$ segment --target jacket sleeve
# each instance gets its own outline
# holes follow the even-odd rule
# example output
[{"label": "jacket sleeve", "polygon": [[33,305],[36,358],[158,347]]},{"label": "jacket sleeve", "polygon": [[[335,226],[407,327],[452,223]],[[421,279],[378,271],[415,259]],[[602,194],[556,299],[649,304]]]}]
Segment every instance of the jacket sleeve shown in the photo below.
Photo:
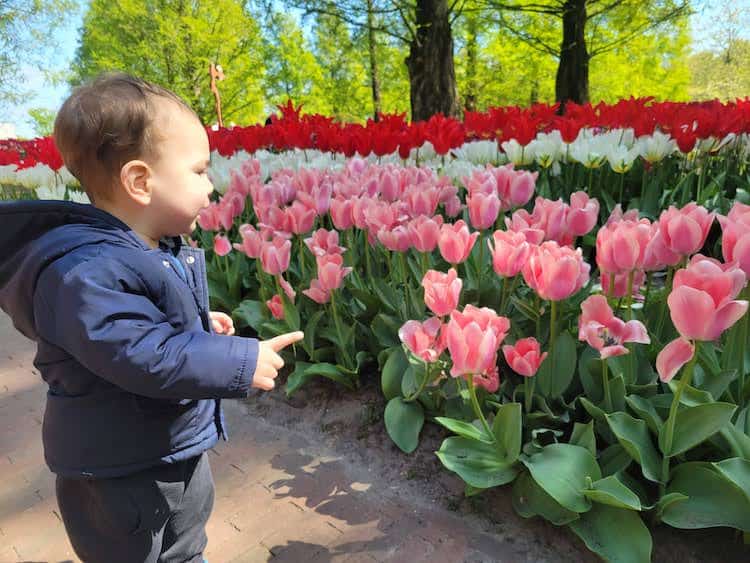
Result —
[{"label": "jacket sleeve", "polygon": [[90,371],[115,385],[133,393],[154,398],[186,399],[235,398],[247,396],[252,382],[258,355],[258,341],[254,339],[213,334],[203,331],[185,331],[169,323],[166,315],[149,298],[143,281],[136,272],[113,260],[100,258],[92,262],[81,263],[63,275],[42,276],[35,292],[34,309],[36,328],[41,337],[66,351]]}]

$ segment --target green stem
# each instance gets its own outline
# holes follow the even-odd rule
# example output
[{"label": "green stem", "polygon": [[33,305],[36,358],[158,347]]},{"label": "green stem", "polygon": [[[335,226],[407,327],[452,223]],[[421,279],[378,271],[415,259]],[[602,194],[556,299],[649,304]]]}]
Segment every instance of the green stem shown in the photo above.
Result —
[{"label": "green stem", "polygon": [[608,373],[608,368],[606,359],[602,359],[602,378],[604,394],[605,408],[607,413],[613,413],[613,408]]},{"label": "green stem", "polygon": [[349,368],[353,367],[349,353],[344,344],[339,318],[335,301],[335,297],[336,289],[331,292],[331,307],[338,338],[340,346],[346,362],[346,366],[345,367]]},{"label": "green stem", "polygon": [[[421,266],[422,272],[422,277],[423,279],[429,268],[428,255],[427,253],[420,253]],[[420,282],[421,284],[421,279]]]},{"label": "green stem", "polygon": [[667,297],[671,291],[672,279],[674,271],[674,268],[670,267],[668,269],[667,279],[665,285],[665,299],[662,301],[660,314],[656,328],[656,333],[660,340],[662,335],[662,331],[667,305]]},{"label": "green stem", "polygon": [[651,286],[652,282],[652,272],[648,272],[646,275],[646,285],[643,306],[644,315],[645,315],[646,305],[648,304],[648,300]]},{"label": "green stem", "polygon": [[633,284],[634,282],[635,270],[633,270],[628,273],[627,286],[627,292],[625,298],[626,307],[628,316],[628,320],[632,320],[633,316],[632,306]]},{"label": "green stem", "polygon": [[[746,312],[742,320],[742,331],[740,337],[740,350],[737,357],[737,365],[739,386],[738,393],[738,410],[742,410],[745,405],[745,364],[744,360],[745,354],[744,352],[748,344],[748,339],[750,335],[750,315]],[[743,298],[747,299],[750,292],[750,288],[745,288]]]},{"label": "green stem", "polygon": [[551,312],[550,327],[550,343],[549,347],[550,373],[555,374],[555,343],[557,336],[556,326],[557,318],[557,302],[552,300],[550,303]]},{"label": "green stem", "polygon": [[476,389],[473,383],[473,375],[470,374],[466,379],[469,393],[474,411],[480,420],[488,436],[494,440],[494,436],[481,409],[477,398]]},{"label": "green stem", "polygon": [[620,178],[619,193],[618,202],[622,204],[623,200],[624,177],[625,175],[624,173],[620,173]]},{"label": "green stem", "polygon": [[669,476],[670,457],[669,453],[672,448],[674,429],[681,396],[684,390],[691,382],[695,364],[698,358],[700,342],[695,340],[695,348],[693,356],[681,376],[680,381],[671,403],[669,414],[666,424],[663,454],[662,470],[660,488],[660,496],[663,496]]},{"label": "green stem", "polygon": [[426,386],[429,382],[431,378],[430,369],[430,364],[424,361],[425,367],[425,374],[423,379],[418,389],[413,394],[408,397],[404,398],[404,402],[412,402],[417,399],[424,390]]},{"label": "green stem", "polygon": [[615,276],[614,272],[609,274],[608,295],[609,299],[613,299],[614,298],[615,286]]},{"label": "green stem", "polygon": [[535,385],[535,377],[524,377],[524,396],[525,412],[530,414],[531,410]]},{"label": "green stem", "polygon": [[403,300],[404,308],[403,312],[404,314],[404,320],[408,320],[409,316],[409,294],[407,274],[404,252],[398,252],[401,274],[402,282],[404,286],[404,302]]},{"label": "green stem", "polygon": [[484,262],[484,242],[483,231],[480,231],[478,242],[479,242],[479,264],[477,270],[477,305],[480,306],[481,296],[481,284]]},{"label": "green stem", "polygon": [[304,245],[301,235],[299,238],[298,236],[299,246],[300,268],[300,276],[303,281],[306,277],[305,257]]}]

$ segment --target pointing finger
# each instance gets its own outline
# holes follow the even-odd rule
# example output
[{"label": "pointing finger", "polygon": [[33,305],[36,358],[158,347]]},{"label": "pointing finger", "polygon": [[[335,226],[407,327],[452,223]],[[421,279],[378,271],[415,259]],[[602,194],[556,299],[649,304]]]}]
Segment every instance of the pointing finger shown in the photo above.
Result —
[{"label": "pointing finger", "polygon": [[296,343],[304,338],[304,333],[301,331],[297,331],[295,332],[287,333],[273,338],[267,341],[275,352],[277,352],[292,344]]}]

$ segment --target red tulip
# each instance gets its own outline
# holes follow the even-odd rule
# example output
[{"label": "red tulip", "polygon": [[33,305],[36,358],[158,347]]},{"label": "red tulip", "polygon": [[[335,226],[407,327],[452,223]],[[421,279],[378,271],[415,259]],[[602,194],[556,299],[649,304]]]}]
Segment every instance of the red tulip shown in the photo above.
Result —
[{"label": "red tulip", "polygon": [[506,361],[515,372],[526,377],[531,377],[536,374],[541,364],[547,356],[547,352],[541,353],[539,341],[532,337],[517,340],[514,345],[504,345],[502,348]]},{"label": "red tulip", "polygon": [[629,350],[623,345],[628,342],[633,342],[647,344],[651,342],[644,324],[639,321],[633,320],[625,322],[615,316],[606,299],[603,295],[591,295],[581,305],[582,313],[579,319],[579,340],[585,341],[599,352],[602,359],[627,354]]},{"label": "red tulip", "polygon": [[463,281],[459,277],[458,279],[456,270],[451,268],[448,273],[444,273],[433,270],[428,270],[423,279],[422,284],[424,288],[424,300],[426,305],[436,316],[441,317],[449,314],[454,311],[458,304]]},{"label": "red tulip", "polygon": [[479,234],[478,232],[470,233],[467,225],[462,219],[453,224],[444,224],[441,228],[438,243],[439,249],[442,256],[445,260],[454,266],[465,261],[469,256]]},{"label": "red tulip", "polygon": [[715,340],[745,314],[749,305],[747,301],[735,299],[746,283],[745,273],[734,264],[722,264],[716,260],[698,254],[692,258],[686,269],[681,269],[675,274],[672,290],[667,300],[673,322],[680,335],[687,339],[705,341]]}]

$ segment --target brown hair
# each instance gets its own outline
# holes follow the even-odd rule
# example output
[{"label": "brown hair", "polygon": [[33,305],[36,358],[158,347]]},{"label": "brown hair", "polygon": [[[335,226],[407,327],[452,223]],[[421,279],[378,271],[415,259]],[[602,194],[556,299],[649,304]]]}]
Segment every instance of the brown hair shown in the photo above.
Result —
[{"label": "brown hair", "polygon": [[140,158],[156,158],[155,147],[158,134],[153,126],[156,116],[155,100],[159,98],[169,100],[195,115],[194,111],[176,94],[160,86],[124,73],[107,73],[99,76],[91,82],[76,88],[63,104],[56,117],[53,132],[55,142],[68,169],[81,183],[92,202],[98,197],[106,199],[114,184],[118,181],[120,170],[128,161]]}]

